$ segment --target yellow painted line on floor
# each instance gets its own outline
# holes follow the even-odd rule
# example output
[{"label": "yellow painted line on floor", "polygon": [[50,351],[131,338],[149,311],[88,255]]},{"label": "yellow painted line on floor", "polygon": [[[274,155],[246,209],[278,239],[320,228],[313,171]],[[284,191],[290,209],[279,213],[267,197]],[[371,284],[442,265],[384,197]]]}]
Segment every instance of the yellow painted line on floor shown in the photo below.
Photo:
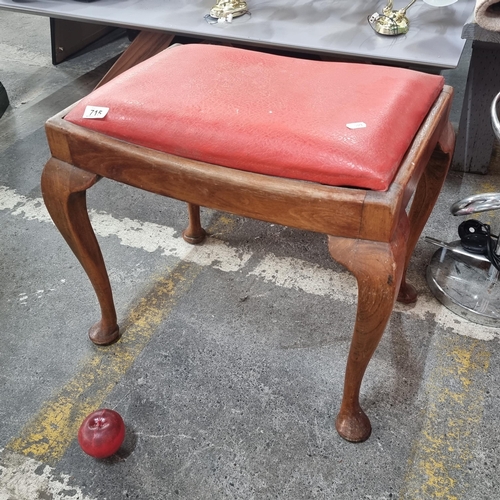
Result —
[{"label": "yellow painted line on floor", "polygon": [[460,500],[466,497],[467,489],[465,469],[472,459],[476,432],[482,420],[484,395],[483,378],[489,367],[490,353],[486,351],[484,342],[444,336],[438,347],[436,365],[429,375],[426,392],[427,404],[420,434],[413,444],[412,451],[404,484],[399,498],[408,500],[433,499]]},{"label": "yellow painted line on floor", "polygon": [[[160,277],[155,280],[150,290],[131,311],[122,326],[122,337],[117,344],[106,347],[96,347],[94,354],[84,361],[75,376],[50,400],[46,402],[35,417],[27,424],[18,437],[11,440],[7,445],[7,449],[30,457],[53,466],[64,454],[70,443],[76,438],[79,426],[87,414],[101,407],[106,398],[135,361],[182,295],[189,290],[192,284],[203,268],[193,263],[181,261],[176,267],[169,271],[166,277]],[[223,216],[209,229],[221,232],[229,230],[234,220],[227,216]]]},{"label": "yellow painted line on floor", "polygon": [[498,192],[498,184],[499,183],[488,180],[489,181],[485,181],[481,182],[479,187],[474,194],[489,193],[494,193]]},{"label": "yellow painted line on floor", "polygon": [[78,427],[87,414],[101,406],[106,398],[143,350],[161,323],[168,315],[179,298],[191,285],[202,268],[196,265],[182,262],[165,277],[158,278],[147,295],[141,299],[138,305],[132,309],[124,324],[123,336],[119,342],[111,346],[95,348],[95,353],[84,362],[80,370],[58,393],[54,398],[46,403],[32,421],[27,424],[20,434],[7,445],[8,449],[52,465],[61,458],[72,440],[76,438]]}]

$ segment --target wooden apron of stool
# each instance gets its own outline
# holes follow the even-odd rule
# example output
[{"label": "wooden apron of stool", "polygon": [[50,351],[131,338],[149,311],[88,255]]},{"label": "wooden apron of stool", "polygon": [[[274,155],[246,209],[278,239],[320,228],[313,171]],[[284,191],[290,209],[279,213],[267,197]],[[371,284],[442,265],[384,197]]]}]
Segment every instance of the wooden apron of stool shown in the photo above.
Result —
[{"label": "wooden apron of stool", "polygon": [[[454,147],[454,133],[448,119],[453,90],[446,85],[416,135],[388,191],[384,192],[352,188],[335,187],[297,180],[274,177],[199,162],[130,144],[78,126],[63,120],[69,108],[48,121],[46,127],[52,157],[45,167],[42,177],[42,191],[47,208],[55,223],[88,274],[100,303],[102,319],[89,330],[90,337],[95,344],[106,345],[118,340],[119,332],[111,288],[102,255],[89,220],[86,205],[86,190],[104,177],[155,193],[187,202],[189,206],[189,225],[184,234],[185,241],[199,244],[206,235],[200,224],[199,207],[203,206],[255,219],[327,234],[330,255],[354,274],[358,284],[358,306],[353,336],[347,363],[342,403],[336,424],[339,434],[347,440],[355,442],[367,440],[371,432],[370,422],[359,404],[359,393],[363,375],[384,331],[396,299],[408,303],[416,301],[416,292],[406,281],[405,276],[410,257],[438,196],[447,173]],[[405,210],[414,194],[413,201],[408,216]]]}]

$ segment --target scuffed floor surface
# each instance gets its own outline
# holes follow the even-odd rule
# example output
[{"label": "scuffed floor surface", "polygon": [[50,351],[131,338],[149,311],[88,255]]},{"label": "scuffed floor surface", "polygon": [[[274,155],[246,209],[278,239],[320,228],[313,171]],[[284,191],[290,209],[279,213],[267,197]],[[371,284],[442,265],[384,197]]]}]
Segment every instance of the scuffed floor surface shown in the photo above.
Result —
[{"label": "scuffed floor surface", "polygon": [[[425,268],[436,248],[420,239],[409,273],[421,296],[415,307],[398,305],[365,377],[361,399],[374,427],[369,441],[352,445],[339,438],[333,426],[340,402],[344,370],[356,306],[356,284],[352,276],[329,258],[325,237],[205,210],[201,218],[211,237],[200,247],[187,246],[180,237],[186,221],[185,205],[103,180],[88,192],[88,205],[112,281],[123,338],[113,346],[98,349],[89,342],[86,331],[98,317],[97,303],[85,275],[50,220],[41,199],[39,176],[49,155],[43,128],[44,121],[90,91],[129,42],[126,37],[111,39],[109,43],[54,67],[50,64],[49,20],[0,11],[0,77],[12,104],[0,121],[0,500],[235,499],[338,499],[342,500],[425,499],[492,500],[498,492],[499,406],[499,329],[475,325],[451,313],[432,297],[425,280]],[[115,457],[99,461],[83,454],[76,441],[76,432],[85,415],[99,407],[111,407],[122,415],[128,428],[124,445]],[[452,171],[423,235],[453,241],[459,221],[448,213],[452,202],[474,193],[499,190],[496,155],[489,176],[475,176]],[[449,83],[463,88],[466,69],[445,72]],[[497,232],[496,213],[479,216]]]}]

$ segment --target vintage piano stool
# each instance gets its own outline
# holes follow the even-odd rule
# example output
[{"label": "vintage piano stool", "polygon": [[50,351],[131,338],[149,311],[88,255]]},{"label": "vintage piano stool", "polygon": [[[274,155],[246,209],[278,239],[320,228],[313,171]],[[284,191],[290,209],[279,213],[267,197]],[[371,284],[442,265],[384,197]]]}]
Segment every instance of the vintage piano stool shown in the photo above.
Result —
[{"label": "vintage piano stool", "polygon": [[[183,238],[192,244],[201,243],[206,235],[200,224],[199,210],[201,206],[327,235],[330,255],[353,273],[358,281],[358,308],[345,376],[344,393],[336,423],[340,436],[354,442],[366,440],[371,432],[370,421],[358,403],[362,377],[385,329],[396,299],[409,303],[416,300],[415,289],[404,280],[409,259],[442,187],[454,148],[454,134],[448,118],[453,91],[441,77],[399,68],[349,63],[304,60],[241,49],[203,44],[174,46],[129,69],[47,122],[46,130],[52,156],[42,174],[42,194],[52,218],[88,274],[99,300],[102,317],[88,332],[94,344],[111,344],[120,336],[107,270],[86,211],[86,190],[103,177],[188,203],[189,223]],[[102,116],[99,107],[109,109],[103,118],[92,119],[85,116]]]}]

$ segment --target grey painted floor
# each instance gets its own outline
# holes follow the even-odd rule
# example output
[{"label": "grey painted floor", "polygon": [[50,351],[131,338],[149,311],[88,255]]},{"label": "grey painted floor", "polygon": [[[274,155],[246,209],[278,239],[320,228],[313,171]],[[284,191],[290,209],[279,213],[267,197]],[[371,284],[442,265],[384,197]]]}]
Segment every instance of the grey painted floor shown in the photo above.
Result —
[{"label": "grey painted floor", "polygon": [[[43,129],[45,120],[90,91],[128,41],[125,37],[54,67],[50,63],[49,20],[0,11],[0,78],[12,102],[0,123],[0,500],[67,499],[411,499],[490,499],[499,497],[499,330],[472,324],[448,311],[433,298],[424,279],[426,266],[436,249],[421,239],[410,268],[410,278],[421,294],[415,307],[398,306],[368,370],[362,390],[362,402],[373,423],[372,437],[363,444],[350,444],[337,437],[334,426],[355,310],[355,281],[329,258],[324,237],[205,210],[202,218],[211,235],[207,243],[193,250],[179,238],[185,223],[185,206],[103,180],[89,192],[88,203],[112,280],[123,337],[114,347],[95,348],[85,334],[99,312],[87,279],[45,212],[39,186],[40,173],[49,155]],[[127,424],[127,439],[117,455],[101,462],[84,455],[74,437],[85,414],[100,407],[115,408]],[[497,160],[494,156],[490,175],[478,176],[452,172],[423,234],[454,241],[459,220],[448,213],[451,202],[474,193],[498,190]],[[448,82],[463,90],[467,68],[467,56],[459,69],[445,73]],[[482,214],[481,219],[495,224],[494,214]],[[454,116],[459,116],[460,99],[456,100]]]}]

